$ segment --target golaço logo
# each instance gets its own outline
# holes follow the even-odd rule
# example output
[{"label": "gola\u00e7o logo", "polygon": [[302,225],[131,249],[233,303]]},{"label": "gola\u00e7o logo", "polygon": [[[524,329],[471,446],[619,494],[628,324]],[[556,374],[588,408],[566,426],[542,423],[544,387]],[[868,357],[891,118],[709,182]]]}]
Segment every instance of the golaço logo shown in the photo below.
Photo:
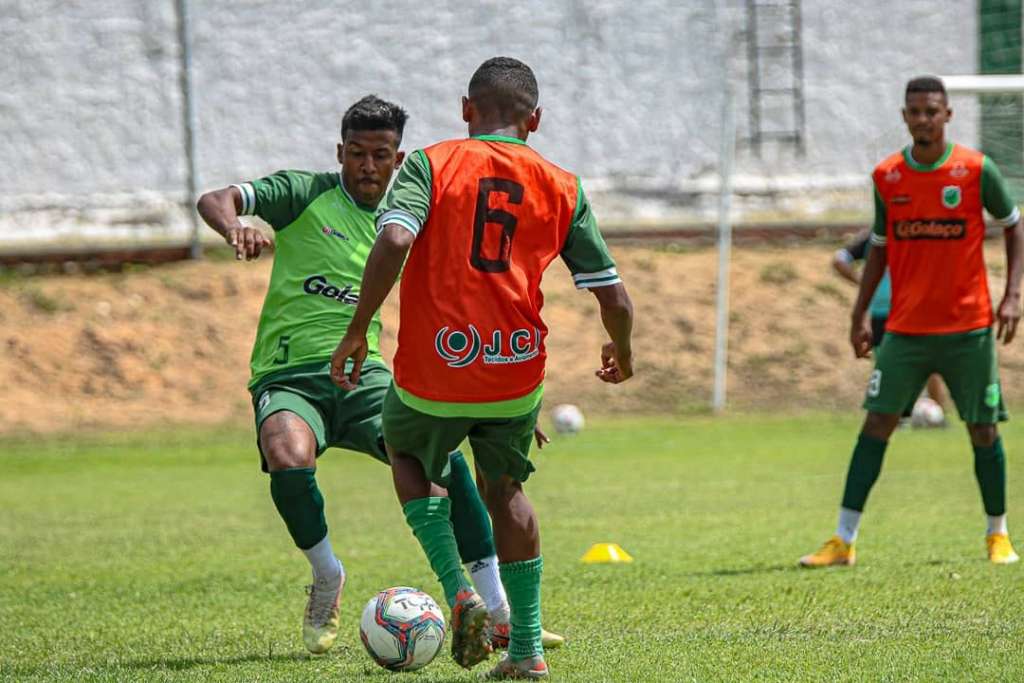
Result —
[{"label": "gola\u00e7o logo", "polygon": [[893,232],[896,240],[958,240],[965,238],[967,225],[964,219],[946,219],[924,218],[895,221],[893,228]]},{"label": "gola\u00e7o logo", "polygon": [[435,349],[439,356],[452,368],[467,367],[480,358],[487,365],[504,365],[522,363],[537,357],[541,352],[542,337],[539,329],[516,329],[509,333],[497,329],[491,333],[489,342],[484,345],[482,336],[475,325],[470,324],[466,332],[445,326],[438,330],[435,336]]},{"label": "gola\u00e7o logo", "polygon": [[343,287],[339,287],[328,282],[326,276],[318,274],[310,277],[305,280],[303,284],[303,289],[307,294],[318,295],[341,302],[345,304],[354,305],[358,304],[358,296],[352,293],[353,288],[351,284]]},{"label": "gola\u00e7o logo", "polygon": [[349,238],[344,234],[338,230],[324,224],[321,229],[322,233],[325,235],[334,237],[339,238],[345,241],[349,241]]}]

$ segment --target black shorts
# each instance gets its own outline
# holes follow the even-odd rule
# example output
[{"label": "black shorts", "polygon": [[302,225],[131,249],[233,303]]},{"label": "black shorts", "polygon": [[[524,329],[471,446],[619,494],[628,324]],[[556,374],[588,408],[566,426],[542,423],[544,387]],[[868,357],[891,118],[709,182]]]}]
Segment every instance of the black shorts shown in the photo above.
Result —
[{"label": "black shorts", "polygon": [[872,347],[876,348],[881,345],[885,332],[885,328],[887,320],[887,316],[881,317],[871,317],[872,343]]}]

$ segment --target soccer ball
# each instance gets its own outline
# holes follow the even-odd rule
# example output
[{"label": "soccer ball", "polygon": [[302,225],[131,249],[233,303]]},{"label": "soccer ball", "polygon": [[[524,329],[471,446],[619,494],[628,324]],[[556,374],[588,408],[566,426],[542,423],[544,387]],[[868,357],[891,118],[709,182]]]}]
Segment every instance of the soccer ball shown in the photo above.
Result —
[{"label": "soccer ball", "polygon": [[577,406],[570,404],[562,404],[556,406],[552,411],[552,418],[554,425],[555,431],[561,434],[574,434],[579,432],[583,429],[585,422],[584,416]]},{"label": "soccer ball", "polygon": [[925,428],[938,427],[943,425],[945,421],[945,417],[943,409],[937,402],[932,399],[927,397],[923,397],[916,401],[911,414],[911,424],[913,428]]},{"label": "soccer ball", "polygon": [[422,668],[431,662],[443,646],[446,633],[446,624],[441,609],[429,595],[410,587],[394,587],[382,591],[369,600],[363,611],[360,624],[360,637],[369,655],[383,668],[394,671],[412,671]]}]

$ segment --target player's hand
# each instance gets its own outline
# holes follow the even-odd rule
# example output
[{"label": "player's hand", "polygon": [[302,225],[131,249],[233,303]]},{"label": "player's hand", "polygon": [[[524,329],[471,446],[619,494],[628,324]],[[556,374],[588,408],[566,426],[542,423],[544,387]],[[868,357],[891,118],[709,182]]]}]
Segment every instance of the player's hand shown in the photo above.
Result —
[{"label": "player's hand", "polygon": [[542,449],[545,445],[550,443],[550,438],[539,428],[541,427],[535,425],[534,430],[534,436],[538,449]]},{"label": "player's hand", "polygon": [[602,367],[595,372],[596,376],[604,382],[613,383],[620,383],[633,376],[632,358],[631,354],[620,354],[613,342],[609,342],[603,345],[601,355]]},{"label": "player's hand", "polygon": [[[368,345],[365,335],[353,336],[346,334],[339,343],[332,356],[330,375],[333,382],[342,389],[348,391],[355,389],[359,380],[363,363],[367,355]],[[353,364],[349,373],[345,374],[345,366],[350,359]]]},{"label": "player's hand", "polygon": [[853,322],[851,326],[850,340],[854,353],[857,358],[868,358],[871,356],[872,344],[872,331],[866,315],[859,321]]},{"label": "player's hand", "polygon": [[272,246],[272,242],[256,228],[239,224],[238,227],[228,229],[225,235],[225,241],[235,249],[236,260],[250,260],[257,259],[265,248]]},{"label": "player's hand", "polygon": [[1021,301],[1019,295],[1006,295],[1003,299],[998,308],[997,319],[997,340],[1002,340],[1004,344],[1009,344],[1015,336],[1017,328],[1021,318]]}]

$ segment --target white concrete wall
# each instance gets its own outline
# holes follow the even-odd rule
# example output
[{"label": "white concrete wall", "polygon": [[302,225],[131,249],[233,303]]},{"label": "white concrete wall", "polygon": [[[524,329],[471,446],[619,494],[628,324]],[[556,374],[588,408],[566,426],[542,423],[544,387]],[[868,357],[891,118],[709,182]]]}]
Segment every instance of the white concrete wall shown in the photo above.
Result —
[{"label": "white concrete wall", "polygon": [[[537,71],[545,113],[542,129],[530,142],[555,161],[593,181],[595,192],[641,186],[668,191],[714,173],[720,132],[724,45],[734,50],[739,136],[746,135],[747,109],[743,4],[733,0],[716,12],[713,0],[528,0],[522,3],[390,0],[368,3],[193,0],[201,184],[208,188],[286,167],[332,167],[341,111],[368,91],[404,104],[412,116],[405,136],[408,149],[463,133],[458,102],[473,69],[488,56],[506,54],[523,58]],[[105,221],[103,209],[148,207],[149,229],[179,230],[181,216],[170,208],[182,195],[184,180],[176,26],[172,0],[1,0],[0,9],[0,241],[22,238],[48,227],[70,235]],[[898,112],[905,79],[922,72],[974,72],[977,58],[975,3],[962,0],[867,0],[855,3],[804,0],[804,50],[808,153],[801,161],[787,149],[767,149],[759,161],[741,148],[738,171],[750,187],[785,176],[849,186],[866,177],[873,163],[905,140]],[[962,142],[975,143],[977,112],[959,112],[953,132]],[[610,214],[643,215],[649,203],[628,200],[605,202]],[[686,202],[662,199],[652,212],[686,210]],[[135,230],[130,213],[118,219],[128,232]]]}]

